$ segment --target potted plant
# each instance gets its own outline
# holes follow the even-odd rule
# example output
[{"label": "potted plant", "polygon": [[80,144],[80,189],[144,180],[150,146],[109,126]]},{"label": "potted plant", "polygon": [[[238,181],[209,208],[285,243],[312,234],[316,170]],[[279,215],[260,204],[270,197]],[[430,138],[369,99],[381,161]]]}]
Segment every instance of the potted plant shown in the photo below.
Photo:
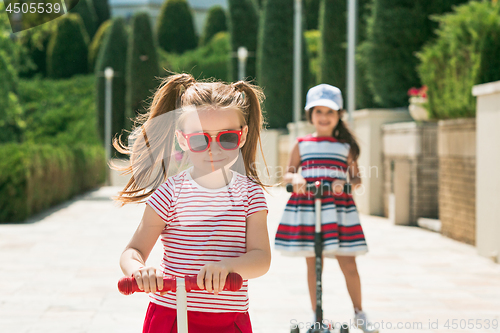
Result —
[{"label": "potted plant", "polygon": [[429,121],[429,116],[426,108],[427,100],[428,102],[427,95],[427,86],[422,86],[424,87],[418,88],[413,87],[408,90],[408,95],[410,96],[409,101],[409,110],[410,114],[415,121]]}]

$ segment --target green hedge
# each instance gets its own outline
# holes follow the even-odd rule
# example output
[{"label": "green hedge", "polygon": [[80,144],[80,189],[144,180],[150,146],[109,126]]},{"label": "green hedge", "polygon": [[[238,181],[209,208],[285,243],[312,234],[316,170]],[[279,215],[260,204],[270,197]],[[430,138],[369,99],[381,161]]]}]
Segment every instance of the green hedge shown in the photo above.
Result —
[{"label": "green hedge", "polygon": [[181,55],[170,53],[160,50],[160,68],[176,72],[183,72],[192,74],[195,78],[200,79],[214,78],[225,81],[230,81],[227,64],[230,56],[230,49],[229,34],[226,32],[220,32],[211,39],[208,44],[193,51],[188,51]]},{"label": "green hedge", "polygon": [[94,75],[81,75],[62,80],[42,79],[20,79],[18,92],[20,101],[25,113],[25,140],[35,143],[45,143],[55,145],[65,144],[70,146],[81,144],[93,145],[100,143],[97,132],[95,102]]},{"label": "green hedge", "polygon": [[439,27],[437,31],[438,38],[430,44],[426,45],[418,55],[422,62],[418,69],[423,84],[428,85],[428,109],[430,117],[434,119],[445,119],[475,116],[476,101],[471,92],[473,86],[491,80],[500,79],[500,64],[498,58],[498,44],[494,44],[500,33],[500,5],[493,5],[489,2],[472,2],[455,8],[454,13],[438,17]]},{"label": "green hedge", "polygon": [[15,222],[24,220],[33,214],[70,198],[75,194],[95,187],[103,183],[105,179],[105,157],[103,148],[99,146],[81,146],[77,147],[42,145],[28,143],[18,144],[13,143],[0,146],[0,153],[3,157],[0,161],[0,222]]}]

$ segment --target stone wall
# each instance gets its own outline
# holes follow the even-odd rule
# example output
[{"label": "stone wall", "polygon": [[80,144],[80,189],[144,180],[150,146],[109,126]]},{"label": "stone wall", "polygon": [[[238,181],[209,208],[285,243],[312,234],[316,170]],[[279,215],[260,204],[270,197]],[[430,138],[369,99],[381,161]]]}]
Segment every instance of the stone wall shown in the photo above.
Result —
[{"label": "stone wall", "polygon": [[442,225],[442,234],[453,239],[475,246],[476,234],[476,211],[475,207],[476,187],[476,123],[475,118],[438,121],[438,128],[439,183],[439,215]]}]

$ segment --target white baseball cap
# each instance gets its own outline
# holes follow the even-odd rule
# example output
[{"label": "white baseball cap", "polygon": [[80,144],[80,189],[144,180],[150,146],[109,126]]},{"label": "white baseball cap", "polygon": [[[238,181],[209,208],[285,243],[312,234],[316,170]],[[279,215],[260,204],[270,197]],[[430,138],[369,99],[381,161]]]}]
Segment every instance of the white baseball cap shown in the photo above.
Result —
[{"label": "white baseball cap", "polygon": [[343,108],[343,101],[342,94],[339,88],[326,84],[321,84],[310,88],[307,94],[305,110],[308,110],[316,106],[325,106],[330,108],[334,110],[339,110]]}]

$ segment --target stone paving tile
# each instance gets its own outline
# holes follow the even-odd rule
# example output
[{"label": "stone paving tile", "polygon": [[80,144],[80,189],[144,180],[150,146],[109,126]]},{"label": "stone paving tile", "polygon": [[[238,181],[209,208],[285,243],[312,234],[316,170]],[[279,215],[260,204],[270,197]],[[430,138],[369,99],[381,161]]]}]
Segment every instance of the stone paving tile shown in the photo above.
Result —
[{"label": "stone paving tile", "polygon": [[[145,205],[130,205],[120,208],[108,198],[118,191],[119,187],[104,187],[51,209],[22,224],[8,224],[0,225],[0,294],[0,333],[80,333],[140,332],[149,300],[146,294],[123,296],[117,291],[116,284],[122,274],[118,262],[120,255],[140,221]],[[361,215],[361,219],[368,243],[370,252],[357,258],[362,285],[364,308],[373,322],[386,324],[381,332],[417,332],[421,333],[460,332],[500,332],[499,328],[484,329],[485,320],[500,320],[500,266],[477,255],[474,247],[451,240],[436,233],[415,227],[394,226],[385,218]],[[255,333],[288,332],[291,321],[298,323],[310,322],[312,314],[306,280],[305,259],[286,257],[273,250],[271,269],[265,276],[250,281],[250,314]],[[345,281],[335,259],[326,259],[324,270],[324,318],[337,323],[352,321],[352,305],[345,286]],[[271,243],[288,196],[284,189],[271,189],[267,196],[269,208],[268,224]],[[162,255],[161,245],[158,241],[147,263],[158,266]],[[484,328],[460,329],[460,320],[464,323],[469,319],[480,320]],[[387,329],[387,324],[395,325],[399,322],[410,326],[421,323],[420,327]],[[448,319],[451,326],[454,318],[458,324],[456,329],[443,327]],[[428,327],[437,320],[440,327]],[[361,332],[355,328],[350,332]]]}]

